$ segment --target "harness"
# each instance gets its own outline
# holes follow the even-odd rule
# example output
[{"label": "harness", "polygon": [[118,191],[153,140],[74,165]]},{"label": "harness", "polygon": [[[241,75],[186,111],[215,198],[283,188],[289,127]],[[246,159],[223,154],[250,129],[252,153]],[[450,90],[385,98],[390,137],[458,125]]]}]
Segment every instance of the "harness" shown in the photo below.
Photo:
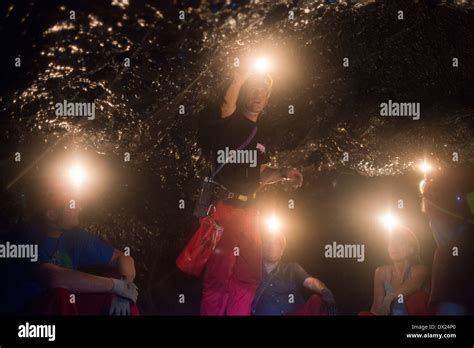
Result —
[{"label": "harness", "polygon": [[[226,162],[220,164],[220,165],[212,174],[207,180],[212,183],[216,184],[221,190],[225,191],[225,194],[217,198],[225,200],[228,199],[234,199],[238,200],[242,202],[246,202],[257,197],[255,192],[251,195],[244,195],[230,191],[227,187],[215,180],[214,179],[224,167],[227,163],[227,159]],[[241,150],[248,146],[255,136],[259,127],[255,126],[249,136],[236,150]],[[213,192],[217,195],[221,192]]]},{"label": "harness", "polygon": [[[250,195],[245,195],[237,193],[231,191],[222,184],[215,180],[215,178],[227,163],[227,158],[225,162],[220,164],[218,168],[214,171],[210,177],[205,177],[203,185],[201,189],[200,195],[194,210],[194,215],[200,218],[206,216],[212,215],[211,210],[215,211],[216,207],[213,204],[218,200],[234,200],[240,203],[244,203],[256,198],[256,192]],[[257,126],[255,126],[248,137],[236,150],[241,150],[248,146],[257,133]]]},{"label": "harness", "polygon": [[[255,199],[257,195],[255,191],[252,195],[244,195],[232,192],[230,190],[220,183],[211,179],[209,179],[212,183],[216,184],[219,188],[225,191],[225,194],[218,198],[223,199],[236,199],[243,202],[247,202],[250,199]],[[217,195],[220,192],[216,192]]]}]

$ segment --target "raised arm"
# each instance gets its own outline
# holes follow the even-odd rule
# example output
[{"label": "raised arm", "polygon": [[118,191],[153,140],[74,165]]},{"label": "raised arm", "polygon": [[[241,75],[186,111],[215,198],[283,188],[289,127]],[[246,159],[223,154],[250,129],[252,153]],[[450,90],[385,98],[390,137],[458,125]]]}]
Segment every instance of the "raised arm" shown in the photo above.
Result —
[{"label": "raised arm", "polygon": [[284,180],[291,180],[295,182],[295,187],[300,187],[303,182],[303,176],[297,169],[291,168],[277,168],[271,167],[267,165],[262,165],[260,169],[260,183],[263,185],[272,184]]},{"label": "raised arm", "polygon": [[221,106],[221,113],[220,117],[225,118],[231,116],[235,111],[237,107],[237,100],[238,100],[241,88],[249,76],[249,72],[243,72],[235,71],[232,81],[226,92],[223,103]]}]

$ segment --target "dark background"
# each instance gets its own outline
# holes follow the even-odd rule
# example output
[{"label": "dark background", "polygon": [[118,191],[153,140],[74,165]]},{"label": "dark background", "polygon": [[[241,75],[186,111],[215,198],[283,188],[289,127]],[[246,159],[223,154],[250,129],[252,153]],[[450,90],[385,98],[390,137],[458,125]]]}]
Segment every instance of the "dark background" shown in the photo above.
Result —
[{"label": "dark background", "polygon": [[[308,1],[262,1],[257,5],[244,1],[131,1],[118,6],[109,1],[4,1],[0,4],[1,72],[1,117],[0,178],[2,185],[1,228],[4,233],[30,213],[26,203],[29,191],[41,178],[52,177],[54,167],[77,155],[90,167],[96,183],[84,191],[84,225],[119,248],[129,246],[138,266],[138,284],[141,290],[140,307],[145,314],[198,314],[199,281],[178,273],[173,262],[198,224],[191,211],[207,164],[196,138],[202,110],[220,94],[236,56],[244,56],[251,47],[275,57],[274,88],[268,110],[261,118],[276,165],[301,167],[306,184],[296,192],[287,184],[269,188],[262,193],[263,208],[281,213],[288,241],[287,259],[300,262],[307,271],[324,281],[334,291],[342,314],[355,314],[371,305],[373,269],[387,261],[385,239],[376,217],[382,210],[396,209],[397,199],[403,199],[406,207],[399,213],[420,239],[423,262],[430,264],[434,245],[426,221],[419,211],[418,183],[421,179],[414,166],[425,156],[441,167],[452,166],[451,154],[458,151],[461,163],[472,163],[474,157],[472,116],[474,84],[474,15],[471,3],[436,6],[434,1],[366,1],[331,4]],[[56,118],[52,105],[63,100],[96,102],[96,121]],[[421,103],[421,120],[379,117],[379,104],[388,100]],[[324,258],[324,245],[332,242],[365,244],[366,262]],[[177,300],[180,293],[186,294],[187,304],[179,305]],[[288,199],[294,199],[296,207],[292,212],[286,208]],[[178,20],[178,10],[186,10],[186,21]],[[350,57],[350,68],[342,68],[342,58]],[[14,152],[22,152],[22,162],[14,163]],[[459,57],[460,67],[451,67],[452,57]],[[287,20],[288,10],[295,10],[295,21]],[[21,57],[22,68],[14,68],[14,58]],[[186,201],[186,209],[177,209],[180,198]],[[124,151],[131,154],[131,162],[123,162]],[[131,58],[131,68],[124,68],[123,59]],[[396,20],[399,9],[404,11],[404,21]],[[341,162],[343,152],[350,154],[349,162]],[[289,104],[295,105],[295,115],[288,115]],[[69,20],[69,10],[75,10],[76,20]],[[178,105],[184,105],[187,113],[179,115]]]}]

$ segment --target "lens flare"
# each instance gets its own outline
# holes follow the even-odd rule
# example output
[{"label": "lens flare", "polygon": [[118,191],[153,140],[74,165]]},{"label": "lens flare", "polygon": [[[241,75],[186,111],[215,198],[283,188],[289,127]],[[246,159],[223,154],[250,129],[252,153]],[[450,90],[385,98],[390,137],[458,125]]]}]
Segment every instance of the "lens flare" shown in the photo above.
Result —
[{"label": "lens flare", "polygon": [[82,186],[85,181],[86,177],[86,174],[84,168],[77,164],[74,164],[69,170],[69,178],[74,186],[74,187],[78,188]]},{"label": "lens flare", "polygon": [[423,174],[426,174],[432,171],[432,167],[425,159],[419,166],[420,169]]},{"label": "lens flare", "polygon": [[280,231],[282,225],[280,220],[276,215],[272,215],[267,219],[266,223],[268,231],[272,233],[276,233]]},{"label": "lens flare", "polygon": [[399,225],[399,220],[397,217],[390,213],[385,213],[387,214],[382,215],[380,219],[381,222],[386,230],[391,231],[396,227]]},{"label": "lens flare", "polygon": [[271,65],[269,60],[268,59],[264,57],[261,57],[257,59],[254,64],[254,68],[257,72],[261,73],[265,73],[269,70]]}]

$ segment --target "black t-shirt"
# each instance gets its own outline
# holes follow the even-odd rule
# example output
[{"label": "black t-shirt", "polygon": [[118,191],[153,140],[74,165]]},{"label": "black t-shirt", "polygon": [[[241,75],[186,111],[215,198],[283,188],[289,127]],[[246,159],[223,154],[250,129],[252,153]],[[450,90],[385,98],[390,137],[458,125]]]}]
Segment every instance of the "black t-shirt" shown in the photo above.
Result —
[{"label": "black t-shirt", "polygon": [[261,135],[261,130],[258,129],[254,137],[246,147],[240,151],[236,151],[251,135],[254,128],[259,126],[258,122],[256,123],[248,119],[237,110],[233,115],[219,120],[216,129],[215,140],[213,148],[213,171],[220,167],[223,162],[227,162],[214,179],[232,192],[245,195],[251,195],[258,189],[260,180],[260,166],[270,162],[270,158],[268,154]]},{"label": "black t-shirt", "polygon": [[[257,290],[253,305],[253,314],[258,315],[275,316],[284,315],[304,305],[304,299],[301,290],[305,279],[309,277],[308,273],[297,263],[284,263],[280,262],[274,270],[269,275],[263,267],[262,281],[259,289]],[[264,287],[267,282],[268,286]]]}]

